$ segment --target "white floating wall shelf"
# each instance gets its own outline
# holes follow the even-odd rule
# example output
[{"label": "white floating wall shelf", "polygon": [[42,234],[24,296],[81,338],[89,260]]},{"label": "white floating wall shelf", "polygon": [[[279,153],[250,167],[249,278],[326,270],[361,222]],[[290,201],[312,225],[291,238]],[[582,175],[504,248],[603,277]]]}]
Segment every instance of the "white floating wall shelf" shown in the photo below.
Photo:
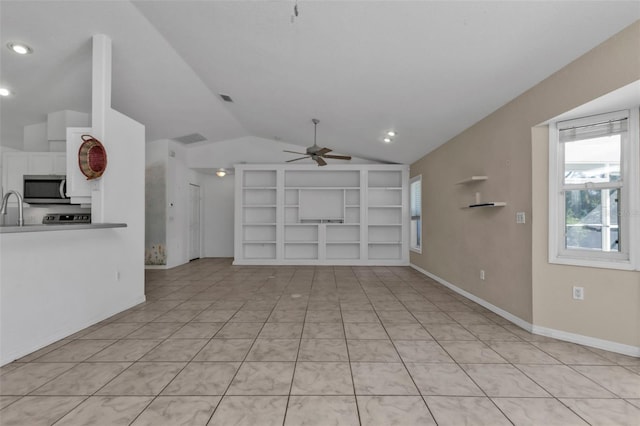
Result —
[{"label": "white floating wall shelf", "polygon": [[502,207],[506,206],[506,202],[482,202],[484,203],[472,204],[467,207],[468,208],[478,208],[497,207]]},{"label": "white floating wall shelf", "polygon": [[476,182],[487,180],[489,178],[486,176],[471,176],[471,177],[460,181],[455,184],[457,185],[466,184]]}]

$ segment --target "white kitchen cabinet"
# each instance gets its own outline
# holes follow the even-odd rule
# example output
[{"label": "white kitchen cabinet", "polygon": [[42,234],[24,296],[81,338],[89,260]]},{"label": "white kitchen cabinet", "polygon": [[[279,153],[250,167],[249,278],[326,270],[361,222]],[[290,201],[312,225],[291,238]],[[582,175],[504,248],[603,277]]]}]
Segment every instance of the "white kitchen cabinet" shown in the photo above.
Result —
[{"label": "white kitchen cabinet", "polygon": [[66,175],[66,153],[62,152],[41,152],[39,153],[27,153],[29,164],[28,168],[29,170],[29,174],[39,175],[54,174]]},{"label": "white kitchen cabinet", "polygon": [[[3,194],[9,190],[14,190],[23,193],[23,179],[24,175],[41,175],[58,174],[62,175],[66,174],[66,154],[61,152],[11,152],[2,154],[3,168],[3,186],[2,190]],[[15,200],[12,198],[10,202],[15,206]]]},{"label": "white kitchen cabinet", "polygon": [[67,149],[66,155],[67,163],[66,173],[67,179],[67,194],[71,199],[71,203],[76,204],[91,204],[91,183],[81,171],[78,165],[78,152],[83,142],[81,136],[85,134],[92,134],[92,128],[69,128],[66,129]]},{"label": "white kitchen cabinet", "polygon": [[292,165],[236,165],[236,178],[235,264],[309,264],[332,265],[408,265],[408,167],[401,165],[330,165],[325,167]]},{"label": "white kitchen cabinet", "polygon": [[[22,195],[23,189],[23,176],[29,173],[29,159],[27,153],[17,152],[12,152],[3,154],[3,194],[10,190],[19,191]],[[10,201],[15,202],[13,198]]]}]

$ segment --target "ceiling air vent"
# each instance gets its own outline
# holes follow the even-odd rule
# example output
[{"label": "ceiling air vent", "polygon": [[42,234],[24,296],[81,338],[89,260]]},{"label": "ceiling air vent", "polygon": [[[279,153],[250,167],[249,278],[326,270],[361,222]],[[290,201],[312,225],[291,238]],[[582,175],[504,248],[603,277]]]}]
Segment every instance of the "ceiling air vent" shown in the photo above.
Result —
[{"label": "ceiling air vent", "polygon": [[233,103],[233,99],[228,95],[223,94],[219,94],[219,95],[223,101]]},{"label": "ceiling air vent", "polygon": [[198,133],[193,133],[191,134],[186,135],[179,137],[174,138],[172,139],[176,141],[185,144],[190,144],[207,140],[204,136]]}]

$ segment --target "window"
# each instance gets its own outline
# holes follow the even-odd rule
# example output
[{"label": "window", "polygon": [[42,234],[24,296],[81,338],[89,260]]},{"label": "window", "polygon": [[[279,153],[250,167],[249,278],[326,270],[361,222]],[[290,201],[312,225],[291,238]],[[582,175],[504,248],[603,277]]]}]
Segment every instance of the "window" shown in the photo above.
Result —
[{"label": "window", "polygon": [[633,110],[600,115],[555,123],[550,126],[550,183],[549,262],[623,269],[638,268],[634,258],[637,247],[638,217],[630,212],[636,212],[640,197],[638,193],[638,110]]},{"label": "window", "polygon": [[419,253],[421,253],[421,243],[422,239],[421,222],[421,175],[415,177],[410,180],[410,213],[411,217],[410,224],[410,249]]}]

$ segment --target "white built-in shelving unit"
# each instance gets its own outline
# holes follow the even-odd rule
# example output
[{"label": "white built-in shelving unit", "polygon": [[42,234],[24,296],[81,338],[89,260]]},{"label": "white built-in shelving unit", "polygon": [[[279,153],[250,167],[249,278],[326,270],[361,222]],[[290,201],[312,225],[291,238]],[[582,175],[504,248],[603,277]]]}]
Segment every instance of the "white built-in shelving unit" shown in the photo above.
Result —
[{"label": "white built-in shelving unit", "polygon": [[329,165],[324,167],[295,165],[236,165],[236,189],[235,264],[404,265],[408,264],[408,167],[401,165]]}]

